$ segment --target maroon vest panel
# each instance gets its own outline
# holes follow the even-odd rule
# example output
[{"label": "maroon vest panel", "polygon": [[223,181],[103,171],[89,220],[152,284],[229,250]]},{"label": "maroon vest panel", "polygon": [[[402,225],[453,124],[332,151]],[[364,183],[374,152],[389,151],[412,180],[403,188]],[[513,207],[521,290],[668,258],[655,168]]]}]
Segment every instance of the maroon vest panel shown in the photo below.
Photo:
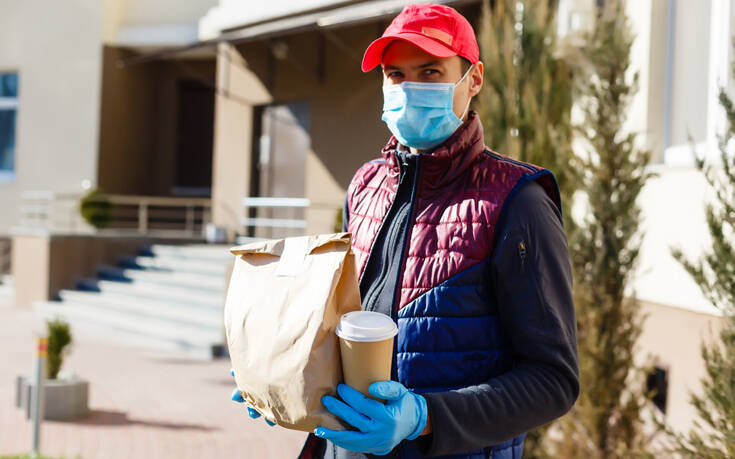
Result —
[{"label": "maroon vest panel", "polygon": [[[410,220],[408,240],[399,282],[400,287],[396,304],[399,309],[422,294],[462,271],[486,259],[492,254],[496,223],[507,197],[523,177],[531,176],[536,177],[555,202],[559,200],[557,188],[553,176],[543,169],[491,152],[484,144],[481,125],[475,113],[470,111],[470,118],[438,149],[420,156],[418,166],[418,176]],[[394,137],[382,151],[383,160],[374,160],[365,164],[357,171],[348,189],[349,230],[353,236],[352,241],[361,279],[373,243],[396,195],[399,171],[395,150],[398,145]]]}]

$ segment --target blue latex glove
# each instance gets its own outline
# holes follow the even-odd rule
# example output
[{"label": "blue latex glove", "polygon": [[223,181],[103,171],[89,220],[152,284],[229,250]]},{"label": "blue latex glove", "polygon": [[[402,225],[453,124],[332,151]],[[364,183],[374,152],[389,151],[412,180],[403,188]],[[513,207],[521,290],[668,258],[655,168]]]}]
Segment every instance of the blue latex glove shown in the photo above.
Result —
[{"label": "blue latex glove", "polygon": [[427,421],[427,405],[424,397],[409,391],[400,383],[393,381],[383,381],[370,384],[369,392],[373,397],[388,400],[385,404],[369,398],[358,391],[344,384],[338,385],[337,392],[345,403],[331,396],[322,396],[322,403],[329,411],[358,429],[360,431],[335,431],[320,426],[315,429],[314,434],[318,437],[327,439],[339,447],[352,451],[382,455],[387,454],[404,439],[412,440],[418,437],[425,428]]},{"label": "blue latex glove", "polygon": [[[232,400],[239,403],[244,403],[245,401],[240,392],[237,386],[233,391],[231,397]],[[261,417],[261,414],[257,411],[249,406],[247,406],[247,410],[250,417],[254,419]],[[270,426],[274,426],[276,424],[266,419],[265,418],[265,422]],[[233,378],[234,376],[234,370],[230,368],[230,373]]]}]

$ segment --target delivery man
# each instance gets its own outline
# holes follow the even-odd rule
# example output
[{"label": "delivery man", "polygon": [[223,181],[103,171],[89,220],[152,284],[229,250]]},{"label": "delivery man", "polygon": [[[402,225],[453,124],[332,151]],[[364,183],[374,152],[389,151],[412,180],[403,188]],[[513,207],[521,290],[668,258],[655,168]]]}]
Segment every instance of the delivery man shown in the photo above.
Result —
[{"label": "delivery man", "polygon": [[320,426],[308,438],[300,457],[348,459],[382,455],[404,458],[444,456],[455,458],[521,458],[525,432],[563,416],[574,404],[579,391],[575,312],[572,297],[572,277],[557,184],[551,171],[506,157],[485,147],[481,120],[468,106],[483,84],[483,68],[474,32],[468,21],[451,7],[434,4],[407,5],[380,37],[368,46],[361,67],[365,73],[380,65],[383,75],[383,120],[393,134],[378,159],[363,164],[348,187],[344,211],[344,231],[350,231],[359,271],[362,308],[392,316],[399,328],[394,350],[392,380],[372,384],[369,393],[384,403],[368,398],[343,383],[337,388],[340,398],[325,396],[321,401],[328,410],[355,428],[349,431],[334,431]]}]

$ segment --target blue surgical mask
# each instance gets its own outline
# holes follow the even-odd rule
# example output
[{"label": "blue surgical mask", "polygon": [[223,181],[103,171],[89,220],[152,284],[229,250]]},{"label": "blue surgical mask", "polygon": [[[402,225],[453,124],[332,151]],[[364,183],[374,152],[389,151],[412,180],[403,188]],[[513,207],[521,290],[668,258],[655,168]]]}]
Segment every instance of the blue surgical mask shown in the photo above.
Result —
[{"label": "blue surgical mask", "polygon": [[462,123],[461,119],[469,108],[469,101],[461,117],[457,117],[453,111],[453,99],[455,87],[459,85],[469,73],[472,68],[471,66],[457,83],[430,83],[406,81],[399,84],[383,86],[384,102],[382,119],[401,144],[421,150],[426,150],[437,146],[449,137]]}]

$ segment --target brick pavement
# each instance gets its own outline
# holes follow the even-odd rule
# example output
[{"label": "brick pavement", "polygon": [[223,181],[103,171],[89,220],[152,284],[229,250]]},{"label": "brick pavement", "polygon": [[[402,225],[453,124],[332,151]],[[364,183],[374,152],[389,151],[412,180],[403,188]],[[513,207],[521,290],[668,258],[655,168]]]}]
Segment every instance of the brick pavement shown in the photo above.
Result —
[{"label": "brick pavement", "polygon": [[[233,384],[229,374],[229,359],[220,359],[209,362],[196,361],[127,346],[118,342],[111,342],[100,334],[89,330],[72,330],[76,342],[63,367],[90,381],[90,418],[69,422],[44,421],[41,432],[41,453],[52,456],[77,457],[84,459],[157,458],[292,458],[296,456],[305,437],[304,433],[268,426],[264,422],[251,420],[241,406],[229,400]],[[14,405],[14,383],[16,374],[29,373],[33,359],[33,329],[41,325],[31,311],[0,304],[0,456],[30,452],[31,424]]]}]

